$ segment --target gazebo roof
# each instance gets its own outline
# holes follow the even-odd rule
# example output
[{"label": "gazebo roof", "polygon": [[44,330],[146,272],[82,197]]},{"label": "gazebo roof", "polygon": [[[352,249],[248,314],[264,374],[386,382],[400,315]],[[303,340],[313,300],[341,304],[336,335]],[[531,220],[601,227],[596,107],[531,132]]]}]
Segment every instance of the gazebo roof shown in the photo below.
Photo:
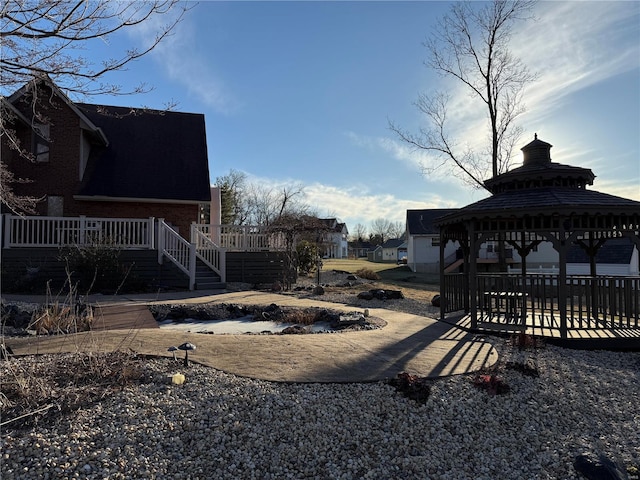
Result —
[{"label": "gazebo roof", "polygon": [[582,189],[549,187],[526,190],[512,190],[497,194],[466,206],[448,215],[437,219],[434,223],[440,226],[474,218],[501,217],[531,215],[575,214],[610,215],[631,214],[640,215],[640,202],[625,198],[594,191]]},{"label": "gazebo roof", "polygon": [[636,222],[640,217],[640,202],[587,189],[585,185],[592,184],[595,177],[590,169],[556,163],[551,161],[550,152],[551,145],[538,139],[537,134],[534,140],[522,148],[524,159],[522,166],[486,181],[485,185],[493,193],[491,197],[478,201],[436,220],[434,224],[440,227],[474,219],[496,219],[562,215],[588,215],[592,216],[607,215],[633,216]]}]

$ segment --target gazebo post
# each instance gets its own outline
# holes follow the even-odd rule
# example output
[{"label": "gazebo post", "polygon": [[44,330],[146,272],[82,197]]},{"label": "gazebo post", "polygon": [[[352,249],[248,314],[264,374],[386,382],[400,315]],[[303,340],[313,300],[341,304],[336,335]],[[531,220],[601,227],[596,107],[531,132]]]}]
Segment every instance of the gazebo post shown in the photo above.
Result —
[{"label": "gazebo post", "polygon": [[525,237],[525,232],[521,230],[521,244],[519,249],[518,247],[518,252],[521,257],[521,271],[522,283],[521,288],[522,298],[521,309],[522,307],[521,315],[521,319],[523,327],[526,328],[527,310],[526,282],[527,278],[527,271],[526,258],[529,252],[529,248],[525,247],[526,240]]},{"label": "gazebo post", "polygon": [[470,304],[471,326],[472,329],[477,329],[478,325],[477,310],[477,290],[478,286],[477,277],[477,254],[476,235],[473,223],[473,220],[471,220],[468,227],[469,237],[469,272],[468,277]]},{"label": "gazebo post", "polygon": [[445,294],[445,272],[444,274],[445,264],[444,266],[445,258],[444,254],[445,248],[445,237],[443,233],[443,229],[439,229],[439,238],[440,242],[439,251],[439,261],[440,269],[439,267],[440,287],[440,320],[445,320],[445,307],[447,302]]},{"label": "gazebo post", "polygon": [[562,339],[567,339],[567,322],[566,299],[566,287],[567,275],[566,271],[567,257],[567,250],[570,243],[569,239],[567,237],[566,232],[563,228],[559,233],[561,237],[557,243],[557,249],[559,257],[558,288],[558,308],[560,316],[560,334]]}]

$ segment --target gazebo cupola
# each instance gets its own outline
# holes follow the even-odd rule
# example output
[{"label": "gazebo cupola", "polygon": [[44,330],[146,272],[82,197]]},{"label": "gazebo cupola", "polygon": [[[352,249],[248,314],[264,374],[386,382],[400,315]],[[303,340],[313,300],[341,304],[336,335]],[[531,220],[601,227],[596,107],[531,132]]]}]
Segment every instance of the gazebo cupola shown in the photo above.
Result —
[{"label": "gazebo cupola", "polygon": [[539,139],[536,134],[534,140],[522,148],[523,156],[523,165],[519,167],[485,181],[486,188],[493,194],[514,190],[522,190],[535,188],[556,187],[563,187],[584,189],[588,185],[592,185],[595,177],[590,169],[561,164],[552,162],[550,152],[552,145]]}]

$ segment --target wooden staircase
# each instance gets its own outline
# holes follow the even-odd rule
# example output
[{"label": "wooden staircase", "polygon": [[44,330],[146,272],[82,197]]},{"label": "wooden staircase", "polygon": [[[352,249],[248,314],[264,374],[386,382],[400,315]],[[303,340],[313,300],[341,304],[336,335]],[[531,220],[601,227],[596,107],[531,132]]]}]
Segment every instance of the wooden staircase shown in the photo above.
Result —
[{"label": "wooden staircase", "polygon": [[212,270],[203,262],[199,258],[196,261],[196,271],[194,288],[197,290],[205,290],[222,289],[226,288],[226,283],[221,281],[220,276]]}]

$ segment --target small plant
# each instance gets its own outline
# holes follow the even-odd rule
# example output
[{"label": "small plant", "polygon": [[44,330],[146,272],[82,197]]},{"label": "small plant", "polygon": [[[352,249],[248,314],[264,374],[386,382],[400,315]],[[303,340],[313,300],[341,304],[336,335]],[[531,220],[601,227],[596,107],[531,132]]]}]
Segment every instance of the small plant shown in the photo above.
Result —
[{"label": "small plant", "polygon": [[363,268],[355,272],[355,274],[361,278],[369,280],[380,280],[381,277],[375,272],[372,270],[367,268]]},{"label": "small plant", "polygon": [[49,284],[47,284],[47,291],[46,302],[34,311],[27,329],[32,330],[39,334],[49,335],[50,334],[67,334],[90,330],[94,321],[93,308],[81,301],[74,286],[70,285],[68,294],[61,301],[57,296],[53,296]]},{"label": "small plant", "polygon": [[496,395],[508,393],[510,389],[509,385],[507,384],[501,379],[495,375],[491,374],[480,374],[475,377],[474,382],[475,386],[486,391],[491,395]]},{"label": "small plant", "polygon": [[519,348],[521,350],[532,348],[534,349],[538,348],[542,348],[544,345],[544,341],[542,338],[531,335],[524,332],[519,333],[511,337],[511,342],[512,346]]},{"label": "small plant", "polygon": [[394,386],[397,392],[401,392],[404,396],[417,402],[425,405],[430,394],[430,385],[428,379],[425,377],[421,377],[404,372],[400,373],[396,378],[389,381],[390,385]]}]

